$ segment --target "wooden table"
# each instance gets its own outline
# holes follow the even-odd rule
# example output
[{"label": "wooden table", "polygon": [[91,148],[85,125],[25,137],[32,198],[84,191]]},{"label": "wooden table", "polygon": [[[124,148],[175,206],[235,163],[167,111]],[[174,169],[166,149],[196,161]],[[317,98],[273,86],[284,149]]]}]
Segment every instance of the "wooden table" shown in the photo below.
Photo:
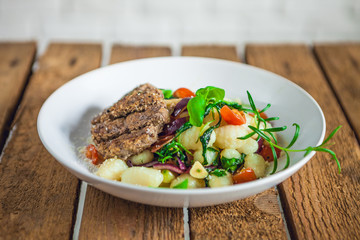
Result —
[{"label": "wooden table", "polygon": [[[318,153],[295,175],[278,186],[257,195],[231,203],[210,207],[182,209],[147,206],[113,197],[81,182],[67,171],[45,150],[37,134],[36,123],[38,112],[43,102],[53,91],[72,78],[101,66],[102,58],[102,46],[98,44],[77,44],[50,43],[45,52],[37,59],[35,42],[0,43],[0,148],[1,152],[0,175],[0,239],[193,239],[360,239],[360,150],[359,146],[360,124],[360,44],[316,44],[312,47],[303,44],[289,45],[247,45],[242,53],[245,63],[269,70],[290,79],[310,93],[320,105],[326,117],[327,134],[338,125],[344,126],[333,139],[337,143],[332,148],[337,154],[342,164],[342,171],[339,175],[336,165],[329,155]],[[165,47],[113,45],[109,64],[140,58],[172,55],[171,48]],[[234,46],[183,46],[181,54],[185,56],[202,56],[241,61]]]}]

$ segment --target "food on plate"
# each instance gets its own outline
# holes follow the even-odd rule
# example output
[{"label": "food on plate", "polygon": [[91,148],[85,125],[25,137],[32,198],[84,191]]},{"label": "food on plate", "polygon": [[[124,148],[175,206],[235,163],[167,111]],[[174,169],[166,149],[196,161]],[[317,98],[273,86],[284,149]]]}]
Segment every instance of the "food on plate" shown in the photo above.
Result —
[{"label": "food on plate", "polygon": [[121,159],[126,159],[132,156],[140,153],[147,149],[158,140],[158,135],[162,130],[164,125],[170,121],[170,115],[165,103],[162,91],[149,84],[145,84],[136,88],[125,96],[112,106],[101,113],[92,120],[92,124],[91,133],[97,150],[105,159],[110,158],[117,157]]},{"label": "food on plate", "polygon": [[308,154],[312,151],[320,151],[330,153],[337,163],[340,171],[340,165],[335,153],[326,148],[328,142],[340,127],[336,128],[321,145],[298,150],[290,149],[299,136],[300,125],[295,124],[295,134],[289,145],[284,147],[279,144],[277,133],[285,130],[287,126],[279,127],[273,126],[278,117],[268,117],[265,111],[272,105],[268,104],[264,109],[257,109],[251,95],[247,91],[249,104],[242,104],[237,101],[225,100],[225,91],[220,88],[210,86],[198,89],[195,93],[186,88],[179,88],[173,94],[171,90],[158,89],[150,84],[143,84],[130,92],[112,106],[106,109],[91,121],[92,126],[91,130],[92,142],[85,148],[85,155],[98,169],[95,174],[104,178],[121,182],[151,187],[162,187],[180,189],[202,188],[207,187],[211,188],[228,186],[252,181],[266,176],[272,161],[271,175],[277,171],[278,159],[283,156],[286,162],[284,169],[289,166],[290,160],[289,152],[297,152],[302,151]]}]

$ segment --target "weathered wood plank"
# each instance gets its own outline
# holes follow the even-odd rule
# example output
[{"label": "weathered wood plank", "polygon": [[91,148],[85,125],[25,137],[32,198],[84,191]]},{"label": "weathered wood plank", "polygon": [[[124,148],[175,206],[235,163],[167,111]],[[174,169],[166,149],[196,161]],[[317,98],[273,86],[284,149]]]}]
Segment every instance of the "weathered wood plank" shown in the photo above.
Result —
[{"label": "weathered wood plank", "polygon": [[24,42],[14,43],[4,42],[0,44],[0,104],[0,152],[2,148],[8,131],[12,115],[13,116],[29,75],[31,71],[31,67],[35,57],[36,47],[35,42]]},{"label": "weathered wood plank", "polygon": [[79,181],[52,158],[42,145],[38,136],[36,126],[37,115],[44,100],[56,89],[69,80],[78,75],[99,67],[101,58],[101,46],[84,44],[51,44],[41,58],[39,64],[39,68],[30,79],[21,103],[22,110],[17,113],[15,126],[12,137],[4,151],[3,157],[0,167],[0,239],[66,239],[72,237],[73,217],[76,209]]},{"label": "weathered wood plank", "polygon": [[143,46],[138,46],[118,45],[114,45],[112,49],[112,51],[110,61],[111,64],[130,60],[155,57],[170,56],[171,52],[170,48],[166,47]]},{"label": "weathered wood plank", "polygon": [[301,170],[279,186],[279,191],[285,205],[285,213],[292,235],[296,239],[358,239],[360,235],[360,200],[359,196],[360,186],[359,172],[360,168],[360,149],[352,131],[339,105],[309,48],[303,45],[251,45],[246,48],[246,58],[250,64],[269,70],[290,79],[310,93],[320,105],[325,115],[327,127],[327,134],[339,125],[344,125],[333,140],[337,144],[331,147],[337,154],[342,166],[342,173],[338,174],[336,165],[329,155],[318,152]]},{"label": "weathered wood plank", "polygon": [[[183,214],[182,209],[155,207],[136,203],[114,197],[89,186],[87,190],[79,239],[173,239],[179,239],[183,238],[184,231],[183,226]],[[112,50],[111,60],[111,64],[124,61],[141,58],[161,56],[169,56],[171,53],[170,49],[165,47],[140,47],[115,45]]]},{"label": "weathered wood plank", "polygon": [[215,58],[234,61],[239,61],[239,59],[237,55],[236,48],[235,46],[228,46],[208,45],[200,45],[198,46],[184,46],[182,49],[182,56],[189,56],[206,57]]},{"label": "weathered wood plank", "polygon": [[[278,203],[276,190],[273,188],[264,192],[248,198],[230,203],[216,206],[199,208],[189,208],[190,228],[191,239],[244,239],[248,238],[253,239],[286,239],[285,227],[281,215]],[[187,46],[183,48],[182,54],[188,56],[200,56],[227,59],[239,61],[236,55],[236,51],[235,47],[229,46],[212,47],[208,46],[204,47],[195,47]]]},{"label": "weathered wood plank", "polygon": [[324,70],[327,77],[331,83],[341,104],[353,127],[358,139],[360,139],[360,62],[360,43],[356,44],[323,44],[315,45],[314,49],[320,63]]}]

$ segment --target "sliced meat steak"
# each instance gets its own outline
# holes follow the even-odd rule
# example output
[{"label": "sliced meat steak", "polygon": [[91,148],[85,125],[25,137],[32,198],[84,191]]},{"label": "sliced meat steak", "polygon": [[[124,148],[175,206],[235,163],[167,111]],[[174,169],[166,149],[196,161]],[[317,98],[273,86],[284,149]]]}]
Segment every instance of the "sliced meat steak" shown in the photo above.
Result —
[{"label": "sliced meat steak", "polygon": [[97,149],[105,158],[118,157],[125,160],[129,157],[137,154],[148,148],[157,141],[158,135],[162,130],[164,125],[170,121],[170,115],[165,103],[162,92],[150,84],[145,84],[136,88],[112,106],[101,113],[92,120],[92,127],[91,131],[94,142]]}]

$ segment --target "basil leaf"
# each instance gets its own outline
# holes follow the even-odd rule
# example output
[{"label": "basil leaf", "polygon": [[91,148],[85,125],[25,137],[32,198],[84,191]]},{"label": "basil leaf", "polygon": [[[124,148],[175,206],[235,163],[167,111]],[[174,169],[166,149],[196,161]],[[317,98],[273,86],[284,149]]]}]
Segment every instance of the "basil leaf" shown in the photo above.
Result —
[{"label": "basil leaf", "polygon": [[173,187],[173,188],[178,189],[187,189],[188,187],[188,179],[185,179],[185,180],[178,184]]},{"label": "basil leaf", "polygon": [[196,92],[196,96],[200,96],[204,97],[207,101],[208,103],[212,98],[212,100],[219,101],[224,99],[225,95],[225,90],[223,89],[211,86],[206,86],[208,87],[198,89]]},{"label": "basil leaf", "polygon": [[196,91],[195,95],[197,96],[201,96],[205,99],[206,99],[209,92],[209,91],[208,87],[204,87],[206,88],[201,88]]},{"label": "basil leaf", "polygon": [[206,99],[201,96],[195,96],[189,100],[187,107],[188,111],[190,117],[189,122],[194,126],[200,127],[202,124],[204,116],[206,104]]},{"label": "basil leaf", "polygon": [[164,96],[164,99],[168,99],[172,97],[172,90],[166,89],[160,89],[162,92]]},{"label": "basil leaf", "polygon": [[225,95],[225,90],[220,88],[210,86],[206,87],[209,89],[208,92],[207,99],[214,99],[215,101],[219,101],[224,99]]}]

